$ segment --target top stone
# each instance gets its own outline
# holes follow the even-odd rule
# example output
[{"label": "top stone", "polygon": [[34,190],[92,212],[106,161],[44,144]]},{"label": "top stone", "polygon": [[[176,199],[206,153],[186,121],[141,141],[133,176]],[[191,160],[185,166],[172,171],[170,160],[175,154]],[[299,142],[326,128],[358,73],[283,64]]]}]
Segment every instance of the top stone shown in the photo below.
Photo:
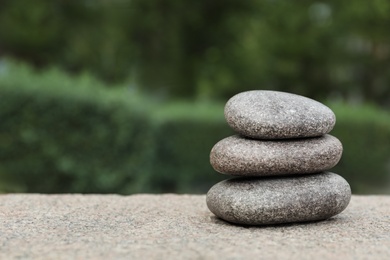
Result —
[{"label": "top stone", "polygon": [[232,129],[245,136],[257,139],[282,139],[320,136],[330,132],[334,127],[336,119],[334,114],[330,108],[312,99],[294,94],[276,91],[257,90],[240,93],[232,97],[227,103],[225,107],[225,118]]}]

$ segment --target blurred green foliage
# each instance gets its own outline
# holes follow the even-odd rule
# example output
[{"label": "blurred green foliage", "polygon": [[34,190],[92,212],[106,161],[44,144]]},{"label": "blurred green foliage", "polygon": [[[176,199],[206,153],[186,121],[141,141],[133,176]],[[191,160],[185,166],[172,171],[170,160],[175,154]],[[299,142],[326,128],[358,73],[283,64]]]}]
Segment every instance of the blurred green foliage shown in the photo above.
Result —
[{"label": "blurred green foliage", "polygon": [[225,100],[238,92],[251,89],[273,89],[297,93],[320,100],[335,96],[355,100],[366,100],[390,107],[390,35],[388,31],[390,24],[390,2],[386,0],[366,1],[362,0],[298,1],[272,0],[257,1],[213,0],[184,1],[173,0],[1,0],[0,5],[0,53],[28,61],[39,67],[55,64],[69,71],[76,72],[87,70],[108,82],[117,82],[131,78],[142,88],[156,94],[172,97]]},{"label": "blurred green foliage", "polygon": [[[33,74],[27,66],[14,70],[9,66],[9,72],[3,71],[0,75],[0,186],[2,191],[41,192],[118,192],[123,193],[136,191],[138,176],[143,174],[148,165],[150,139],[149,132],[144,130],[150,128],[150,122],[146,116],[146,105],[139,105],[140,100],[130,96],[125,89],[108,91],[102,88],[94,81],[85,76],[73,80],[56,70],[40,75]],[[74,85],[79,86],[75,92]]]},{"label": "blurred green foliage", "polygon": [[[208,163],[210,150],[217,141],[233,133],[225,121],[223,114],[223,103],[192,102],[186,101],[162,102],[140,94],[128,87],[120,86],[110,89],[86,74],[75,77],[71,77],[53,68],[44,73],[38,73],[26,66],[8,62],[0,67],[0,191],[5,192],[90,193],[114,193],[129,194],[139,192],[159,192],[202,193],[218,181],[227,177],[215,172]],[[390,114],[374,106],[352,106],[342,103],[332,102],[328,105],[335,111],[337,118],[337,125],[332,133],[343,142],[344,152],[341,163],[333,170],[346,178],[351,185],[354,193],[390,193],[389,166]]]},{"label": "blurred green foliage", "polygon": [[332,134],[339,138],[343,145],[344,149],[342,158],[338,165],[333,170],[342,175],[348,180],[352,187],[352,191],[356,193],[368,193],[373,192],[390,194],[390,147],[389,143],[390,137],[390,113],[372,105],[358,106],[354,106],[338,103],[329,104],[334,111],[337,117],[337,122]]},{"label": "blurred green foliage", "polygon": [[[348,178],[355,193],[389,192],[389,149],[390,115],[381,109],[390,107],[390,2],[386,0],[365,1],[361,0],[299,1],[273,0],[256,1],[216,0],[181,1],[172,0],[1,0],[0,8],[0,190],[28,192],[116,192],[124,194],[138,192],[203,192],[216,181],[225,177],[215,173],[208,163],[209,150],[218,140],[232,133],[223,119],[223,102],[238,92],[253,89],[272,89],[296,93],[322,101],[332,101],[328,104],[336,113],[338,121],[333,132],[344,144],[344,156],[334,171]],[[4,57],[25,61],[35,68],[9,62]]]},{"label": "blurred green foliage", "polygon": [[209,162],[209,155],[213,145],[223,138],[233,134],[226,122],[223,115],[223,104],[179,102],[165,104],[151,114],[150,120],[154,123],[153,135],[155,139],[155,160],[152,164],[152,191],[163,192],[177,192],[181,193],[192,192],[198,193],[205,192],[211,187],[211,185],[228,177],[214,172]]}]

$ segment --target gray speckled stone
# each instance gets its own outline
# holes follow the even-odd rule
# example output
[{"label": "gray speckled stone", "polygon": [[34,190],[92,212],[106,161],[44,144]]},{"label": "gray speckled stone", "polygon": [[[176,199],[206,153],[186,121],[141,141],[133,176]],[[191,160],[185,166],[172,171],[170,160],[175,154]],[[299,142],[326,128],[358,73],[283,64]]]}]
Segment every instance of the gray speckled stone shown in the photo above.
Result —
[{"label": "gray speckled stone", "polygon": [[238,176],[268,176],[297,174],[321,172],[329,169],[335,166],[341,158],[343,148],[341,142],[336,138],[330,135],[303,139],[276,140],[272,141],[266,140],[256,140],[234,135],[226,138],[218,142],[212,149],[210,155],[210,162],[214,169],[221,173]]},{"label": "gray speckled stone", "polygon": [[259,225],[322,220],[329,218],[340,213],[346,208],[350,201],[351,193],[349,184],[340,176],[335,173],[327,173],[289,177],[257,178],[235,178],[217,183],[208,192],[206,198],[207,205],[211,212],[217,216],[227,221],[238,224]]},{"label": "gray speckled stone", "polygon": [[326,106],[314,100],[298,95],[283,92],[259,90],[239,93],[231,98],[227,103],[225,107],[225,118],[232,129],[241,134],[250,137],[260,139],[281,139],[320,136],[330,132],[334,126],[336,119],[334,113]]}]

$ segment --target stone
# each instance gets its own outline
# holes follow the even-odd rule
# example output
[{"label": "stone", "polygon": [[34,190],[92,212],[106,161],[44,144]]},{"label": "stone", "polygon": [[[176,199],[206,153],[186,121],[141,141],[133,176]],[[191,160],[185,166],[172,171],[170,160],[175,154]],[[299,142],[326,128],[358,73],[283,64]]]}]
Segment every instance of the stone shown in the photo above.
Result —
[{"label": "stone", "polygon": [[28,194],[0,194],[0,260],[83,259],[104,260],[113,259],[146,259],[150,260],[169,259],[277,259],[300,260],[310,259],[333,260],[388,260],[390,255],[390,195],[380,195],[353,195],[348,208],[334,218],[324,221],[307,224],[294,224],[263,227],[232,225],[218,218],[207,209],[205,195],[173,194],[138,194],[123,196],[112,194],[64,194],[60,195]]},{"label": "stone", "polygon": [[232,223],[251,225],[263,225],[285,223],[314,221],[327,219],[340,213],[346,208],[349,203],[351,196],[351,190],[349,184],[340,176],[331,172],[326,172],[321,174],[305,175],[290,177],[256,178],[247,178],[243,177],[226,180],[218,183],[211,188],[207,194],[206,199],[207,205],[210,211],[220,218]]},{"label": "stone", "polygon": [[343,148],[341,143],[336,137],[329,135],[303,139],[273,140],[257,140],[245,138],[241,136],[235,135],[226,138],[218,142],[212,149],[210,155],[210,162],[212,166],[217,172],[237,176],[269,176],[299,174],[321,172],[329,169],[335,166],[339,161],[341,157]]},{"label": "stone", "polygon": [[276,91],[257,90],[240,93],[232,97],[227,103],[225,107],[225,118],[232,129],[245,136],[260,139],[282,139],[320,136],[330,132],[334,126],[336,121],[335,115],[330,108],[312,99],[294,94]]}]

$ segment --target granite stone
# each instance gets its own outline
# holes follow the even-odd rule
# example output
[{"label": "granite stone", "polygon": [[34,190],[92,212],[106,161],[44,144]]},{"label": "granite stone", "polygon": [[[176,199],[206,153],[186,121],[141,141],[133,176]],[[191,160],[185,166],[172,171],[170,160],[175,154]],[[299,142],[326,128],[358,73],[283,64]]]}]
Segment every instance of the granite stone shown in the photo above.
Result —
[{"label": "granite stone", "polygon": [[111,194],[69,194],[55,195],[33,194],[0,194],[0,260],[40,260],[44,259],[65,260],[104,260],[113,259],[117,260],[136,259],[158,260],[165,259],[202,259],[206,260],[225,259],[258,259],[271,260],[278,259],[301,260],[388,260],[390,255],[390,195],[371,195],[367,196],[353,195],[349,206],[340,214],[325,221],[269,226],[252,226],[232,225],[218,218],[207,209],[205,195],[175,194],[137,194],[126,196]]},{"label": "granite stone", "polygon": [[220,173],[238,176],[269,176],[299,174],[321,172],[329,169],[336,165],[341,157],[343,148],[341,142],[335,137],[328,134],[323,136],[303,139],[273,140],[259,140],[251,139],[236,135],[228,137],[218,142],[212,149],[210,155],[210,162],[213,168]]},{"label": "granite stone", "polygon": [[312,99],[294,94],[276,91],[257,90],[240,93],[232,97],[227,103],[225,107],[225,117],[231,128],[242,135],[258,139],[281,139],[320,136],[330,132],[334,126],[336,119],[334,113],[326,106]]},{"label": "granite stone", "polygon": [[348,206],[351,196],[351,190],[349,184],[340,176],[333,173],[325,172],[321,174],[307,175],[288,177],[258,178],[249,178],[241,177],[223,181],[218,183],[211,188],[207,194],[206,199],[207,205],[211,212],[220,218],[232,223],[252,225],[266,225],[271,224],[325,220],[342,212]]}]

